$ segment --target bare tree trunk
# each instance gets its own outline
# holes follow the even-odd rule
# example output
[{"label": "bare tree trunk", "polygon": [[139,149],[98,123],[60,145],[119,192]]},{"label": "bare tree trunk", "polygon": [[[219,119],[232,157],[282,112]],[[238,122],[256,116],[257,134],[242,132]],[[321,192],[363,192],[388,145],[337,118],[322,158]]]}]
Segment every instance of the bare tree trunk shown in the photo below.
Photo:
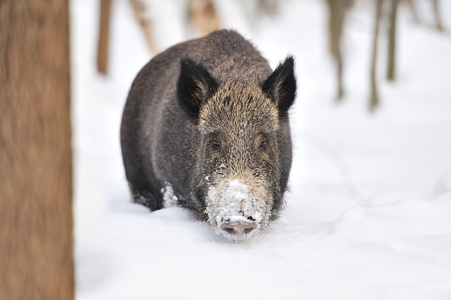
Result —
[{"label": "bare tree trunk", "polygon": [[391,0],[390,14],[389,17],[390,17],[388,37],[389,38],[388,43],[388,55],[387,76],[387,80],[393,81],[395,78],[395,71],[396,63],[395,65],[396,43],[396,32],[397,14],[398,0]]},{"label": "bare tree trunk", "polygon": [[148,48],[152,55],[156,55],[159,53],[159,49],[152,33],[152,23],[149,17],[145,13],[146,9],[142,0],[130,0],[134,11],[135,17],[138,21],[144,34],[147,44]]},{"label": "bare tree trunk", "polygon": [[443,32],[444,32],[444,27],[443,27],[440,13],[439,4],[438,0],[432,0],[433,8],[435,19],[435,25],[438,31]]},{"label": "bare tree trunk", "polygon": [[201,35],[203,36],[213,31],[221,28],[221,25],[215,9],[214,4],[212,0],[189,0],[189,18],[197,29],[198,29]]},{"label": "bare tree trunk", "polygon": [[263,12],[270,15],[274,17],[275,16],[279,13],[281,5],[284,4],[277,0],[258,0],[257,3],[257,9],[259,12]]},{"label": "bare tree trunk", "polygon": [[100,21],[98,42],[97,63],[97,67],[99,72],[106,75],[107,74],[109,53],[109,39],[110,27],[111,5],[111,0],[101,0],[100,15]]},{"label": "bare tree trunk", "polygon": [[380,22],[382,11],[383,0],[376,0],[376,10],[374,27],[373,40],[372,51],[370,76],[371,84],[370,108],[370,111],[372,111],[376,108],[379,103],[379,99],[377,87],[376,76],[377,53]]},{"label": "bare tree trunk", "polygon": [[69,18],[68,0],[35,0],[31,1],[1,0],[0,5],[0,174],[0,299],[74,299],[72,199],[72,166],[70,108]]},{"label": "bare tree trunk", "polygon": [[413,1],[414,0],[405,0],[405,1],[409,7],[410,10],[413,18],[413,20],[416,24],[420,23],[420,19],[419,19],[415,5]]},{"label": "bare tree trunk", "polygon": [[336,98],[338,102],[343,98],[344,94],[343,75],[343,61],[342,56],[341,41],[346,11],[350,8],[352,4],[352,0],[327,0],[329,11],[329,41],[330,51],[336,63],[337,69],[336,68],[337,82],[337,94]]}]

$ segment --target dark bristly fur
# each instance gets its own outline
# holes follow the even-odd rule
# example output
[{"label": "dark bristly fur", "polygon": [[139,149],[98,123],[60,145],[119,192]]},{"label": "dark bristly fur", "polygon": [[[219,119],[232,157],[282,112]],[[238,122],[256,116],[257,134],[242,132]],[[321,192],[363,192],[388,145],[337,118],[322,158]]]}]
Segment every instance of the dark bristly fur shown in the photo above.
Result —
[{"label": "dark bristly fur", "polygon": [[[213,227],[218,226],[215,214],[221,212],[220,198],[216,199],[216,195],[230,187],[230,181],[237,180],[248,187],[256,211],[261,212],[264,217],[261,225],[274,217],[281,208],[291,166],[292,154],[288,112],[295,99],[296,87],[293,58],[289,57],[272,72],[268,63],[251,43],[234,31],[220,30],[202,38],[179,44],[167,50],[154,58],[140,71],[132,85],[124,110],[121,128],[121,144],[126,175],[135,201],[144,204],[152,210],[164,207],[163,193],[169,186],[178,200],[178,204],[196,212],[201,219],[208,220]],[[252,219],[248,212],[240,210],[243,215]]]},{"label": "dark bristly fur", "polygon": [[294,75],[293,77],[294,60],[292,57],[288,57],[283,64],[280,64],[267,80],[263,83],[262,88],[264,92],[269,98],[274,100],[276,104],[279,111],[279,116],[282,117],[288,116],[287,115],[288,110],[294,102],[296,93],[296,81]]},{"label": "dark bristly fur", "polygon": [[213,96],[219,86],[204,66],[196,64],[195,62],[188,58],[182,58],[180,63],[181,69],[179,79],[177,83],[177,99],[183,99],[189,101],[179,101],[184,110],[188,113],[188,116],[194,120],[197,120],[200,108],[207,100]]}]

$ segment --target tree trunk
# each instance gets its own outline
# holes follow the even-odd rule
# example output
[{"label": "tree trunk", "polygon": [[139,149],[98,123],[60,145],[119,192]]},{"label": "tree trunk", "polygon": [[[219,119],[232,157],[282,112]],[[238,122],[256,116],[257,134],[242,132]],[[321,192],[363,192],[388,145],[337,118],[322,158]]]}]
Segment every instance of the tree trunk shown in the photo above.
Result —
[{"label": "tree trunk", "polygon": [[444,27],[443,27],[440,13],[439,4],[438,0],[432,0],[434,14],[435,20],[435,25],[437,30],[441,32],[444,32]]},{"label": "tree trunk", "polygon": [[199,32],[201,36],[207,35],[213,31],[221,28],[221,25],[215,9],[214,2],[211,0],[189,0],[189,18]]},{"label": "tree trunk", "polygon": [[389,39],[388,44],[388,55],[387,76],[387,80],[393,81],[395,78],[395,66],[396,38],[396,32],[397,14],[398,0],[391,0],[390,15],[389,29],[388,36]]},{"label": "tree trunk", "polygon": [[72,166],[70,110],[69,18],[68,1],[52,0],[35,0],[31,1],[1,0],[0,6],[0,135],[0,299],[74,299],[72,199]]},{"label": "tree trunk", "polygon": [[377,51],[378,45],[378,41],[380,22],[382,12],[382,8],[383,0],[376,0],[376,10],[374,27],[373,40],[372,50],[371,65],[370,75],[371,87],[370,106],[369,104],[370,111],[372,111],[376,108],[379,103],[379,99],[378,94],[376,78]]},{"label": "tree trunk", "polygon": [[334,59],[336,63],[337,93],[336,99],[339,101],[343,98],[344,94],[343,73],[343,64],[341,44],[342,35],[346,11],[350,8],[352,4],[352,0],[327,0],[328,7],[329,11],[329,45],[331,54]]},{"label": "tree trunk", "polygon": [[418,24],[420,23],[420,19],[419,19],[417,11],[414,3],[413,0],[405,0],[405,1],[409,8],[412,15],[412,16],[414,23]]},{"label": "tree trunk", "polygon": [[101,0],[100,15],[100,21],[98,42],[97,63],[97,67],[99,72],[106,75],[108,68],[109,38],[110,26],[111,4],[111,0]]},{"label": "tree trunk", "polygon": [[153,35],[152,30],[152,22],[150,18],[146,14],[146,8],[142,0],[130,0],[131,4],[133,8],[135,17],[139,23],[143,33],[146,40],[147,45],[150,52],[153,56],[157,55],[159,53],[159,49]]}]

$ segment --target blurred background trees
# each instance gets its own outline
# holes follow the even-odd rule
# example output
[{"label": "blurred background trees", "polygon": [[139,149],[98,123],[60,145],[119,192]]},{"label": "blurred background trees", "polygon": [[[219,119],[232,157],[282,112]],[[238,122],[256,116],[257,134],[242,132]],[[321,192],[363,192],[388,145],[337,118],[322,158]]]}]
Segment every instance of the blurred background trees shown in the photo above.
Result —
[{"label": "blurred background trees", "polygon": [[344,97],[343,76],[343,63],[341,39],[347,10],[352,6],[353,0],[343,0],[339,1],[333,0],[326,0],[327,2],[329,13],[329,43],[330,53],[334,60],[336,65],[337,90],[337,94],[336,99],[340,100]]},{"label": "blurred background trees", "polygon": [[[400,0],[378,0],[376,1],[369,1],[373,6],[374,14],[374,18],[371,61],[370,64],[370,87],[369,108],[372,112],[379,104],[379,96],[377,80],[377,64],[381,22],[385,25],[386,33],[388,39],[387,46],[387,57],[386,79],[390,81],[395,81],[396,61],[396,43],[397,13]],[[329,43],[331,55],[335,61],[337,69],[336,77],[337,85],[337,100],[341,100],[344,95],[343,70],[344,66],[342,44],[343,34],[342,34],[345,23],[346,14],[352,6],[353,0],[326,0],[329,11]],[[441,32],[445,31],[442,24],[439,6],[439,0],[424,0],[429,1],[429,5],[433,8],[436,29]],[[420,23],[416,6],[416,1],[412,0],[405,0],[403,4],[407,4],[411,12],[412,16],[416,23]]]},{"label": "blurred background trees", "polygon": [[[336,101],[342,100],[346,95],[346,86],[344,80],[346,69],[346,50],[343,46],[346,36],[345,32],[347,16],[355,3],[364,4],[372,7],[374,22],[372,34],[371,59],[368,63],[368,77],[370,89],[368,106],[370,111],[374,111],[380,103],[379,98],[377,68],[380,51],[378,51],[380,37],[387,39],[387,52],[382,55],[386,60],[386,79],[393,82],[396,78],[396,65],[397,15],[399,5],[403,5],[410,11],[413,21],[418,24],[425,24],[418,13],[418,4],[430,7],[434,17],[433,27],[440,32],[445,32],[440,12],[440,0],[433,0],[325,0],[325,7],[328,11],[328,19],[329,51],[335,66],[336,88]],[[187,39],[205,35],[212,31],[222,28],[227,27],[221,19],[221,12],[224,8],[224,1],[216,0],[188,0],[177,2],[185,13],[182,21],[191,33],[185,38]],[[155,0],[129,0],[146,41],[151,54],[155,55],[166,48],[161,46],[155,29],[158,25],[158,21],[152,12],[156,6]],[[263,15],[276,16],[286,0],[250,0],[248,1],[228,1],[247,16],[250,29],[258,18]],[[111,12],[111,0],[101,0],[99,43],[98,52],[98,71],[106,75],[108,32],[109,16]]]}]

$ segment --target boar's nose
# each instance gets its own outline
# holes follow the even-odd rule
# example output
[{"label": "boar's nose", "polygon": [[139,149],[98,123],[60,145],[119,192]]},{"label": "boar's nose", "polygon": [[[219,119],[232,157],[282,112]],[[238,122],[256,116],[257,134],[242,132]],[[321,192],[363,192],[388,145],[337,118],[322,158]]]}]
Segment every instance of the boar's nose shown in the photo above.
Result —
[{"label": "boar's nose", "polygon": [[237,221],[235,222],[227,222],[223,223],[220,225],[220,229],[230,234],[235,235],[240,235],[247,234],[251,232],[258,227],[256,222],[247,222]]}]

